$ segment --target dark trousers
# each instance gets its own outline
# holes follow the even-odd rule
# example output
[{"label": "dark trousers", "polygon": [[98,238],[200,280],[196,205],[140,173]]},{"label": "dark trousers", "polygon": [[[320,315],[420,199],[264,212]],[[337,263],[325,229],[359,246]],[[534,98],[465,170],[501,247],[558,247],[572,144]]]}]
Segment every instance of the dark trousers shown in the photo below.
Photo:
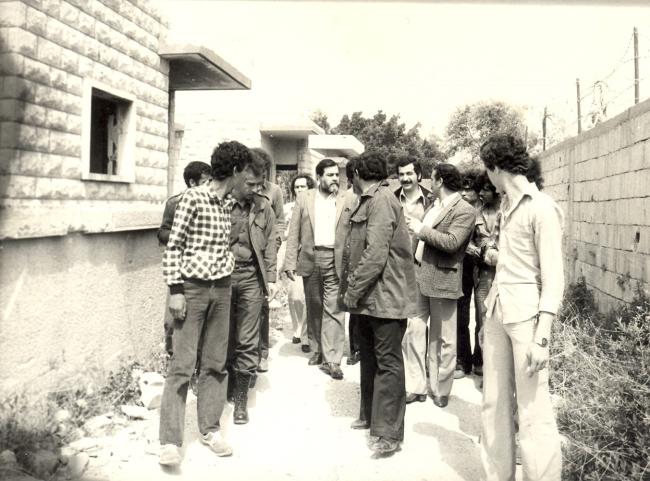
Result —
[{"label": "dark trousers", "polygon": [[269,318],[270,314],[269,302],[261,292],[262,302],[259,317],[259,358],[268,359],[270,332]]},{"label": "dark trousers", "polygon": [[[475,269],[476,263],[474,257],[466,255],[463,262],[462,288],[463,296],[457,300],[457,364],[467,373],[471,372],[472,366],[482,366],[482,356],[481,349],[478,342],[478,335],[481,325],[481,311],[479,305],[479,297],[477,294],[477,287],[475,279]],[[474,340],[474,352],[472,355],[469,326],[470,322],[470,314],[472,293],[474,293],[474,298],[475,320],[476,324]]]},{"label": "dark trousers", "polygon": [[229,373],[247,373],[254,375],[258,366],[259,357],[258,348],[260,336],[260,313],[262,306],[263,292],[260,278],[255,265],[240,268],[236,267],[232,275],[230,319],[230,330],[227,362]]},{"label": "dark trousers", "polygon": [[406,329],[406,319],[387,319],[363,315],[359,315],[357,319],[360,347],[360,388],[361,393],[360,408],[360,418],[370,421],[370,435],[380,436],[402,441],[404,436],[404,427],[405,401],[406,397],[404,363],[402,353],[402,339]]},{"label": "dark trousers", "polygon": [[334,263],[334,249],[321,250],[316,247],[314,269],[311,275],[303,277],[310,344],[313,353],[322,353],[323,362],[340,364],[343,354],[345,339],[345,316],[338,303],[338,296],[339,282]]},{"label": "dark trousers", "polygon": [[355,314],[350,314],[348,324],[348,331],[350,351],[350,355],[356,352],[360,351],[358,328],[358,316]]},{"label": "dark trousers", "polygon": [[191,279],[185,281],[184,286],[186,305],[186,316],[184,320],[174,320],[173,351],[163,392],[160,413],[159,440],[161,444],[174,444],[182,447],[186,399],[189,382],[197,360],[197,351],[200,350],[201,371],[198,380],[198,394],[197,405],[199,430],[202,435],[219,430],[219,421],[225,404],[228,373],[226,367],[226,362],[229,331],[230,289],[230,276],[216,281],[207,282]]}]

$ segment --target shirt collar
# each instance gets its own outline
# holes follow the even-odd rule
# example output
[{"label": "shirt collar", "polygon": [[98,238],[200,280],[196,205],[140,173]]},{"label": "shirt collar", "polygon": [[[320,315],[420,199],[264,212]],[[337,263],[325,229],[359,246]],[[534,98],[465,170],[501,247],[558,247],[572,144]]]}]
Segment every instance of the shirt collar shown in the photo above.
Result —
[{"label": "shirt collar", "polygon": [[[414,203],[415,203],[421,200],[423,204],[425,201],[425,197],[420,186],[418,184],[418,190],[419,194]],[[400,191],[400,201],[405,200],[405,201],[409,201],[404,192],[404,188],[402,187]]]},{"label": "shirt collar", "polygon": [[[534,182],[528,182],[527,186],[521,191],[519,196],[513,199],[512,203],[507,203],[510,204],[504,212],[504,217],[508,218],[526,196],[532,198],[539,194],[539,190]],[[502,202],[502,205],[506,204]]]},{"label": "shirt collar", "polygon": [[443,200],[439,200],[439,204],[441,208],[445,208],[446,207],[457,200],[460,196],[459,192],[455,192],[447,197]]}]

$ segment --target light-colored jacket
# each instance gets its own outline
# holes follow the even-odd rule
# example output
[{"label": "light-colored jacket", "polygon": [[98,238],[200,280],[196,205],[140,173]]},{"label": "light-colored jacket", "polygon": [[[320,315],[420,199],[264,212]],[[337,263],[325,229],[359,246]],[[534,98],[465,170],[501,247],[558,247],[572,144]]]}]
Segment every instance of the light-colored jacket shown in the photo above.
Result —
[{"label": "light-colored jacket", "polygon": [[438,298],[455,299],[462,297],[462,266],[466,248],[475,225],[476,211],[471,205],[458,196],[456,200],[443,208],[434,221],[432,226],[423,226],[418,235],[419,239],[425,242],[421,265],[416,267],[416,273],[417,283],[421,293],[425,296]]},{"label": "light-colored jacket", "polygon": [[[314,226],[316,221],[315,204],[315,195],[317,195],[317,189],[312,189],[299,193],[296,199],[291,218],[287,240],[286,254],[283,271],[296,271],[297,275],[305,277],[312,274],[314,267]],[[339,191],[336,198],[335,230],[341,220],[341,215],[345,201],[345,191]],[[341,247],[336,245],[334,250],[336,271],[340,272],[342,254]]]}]

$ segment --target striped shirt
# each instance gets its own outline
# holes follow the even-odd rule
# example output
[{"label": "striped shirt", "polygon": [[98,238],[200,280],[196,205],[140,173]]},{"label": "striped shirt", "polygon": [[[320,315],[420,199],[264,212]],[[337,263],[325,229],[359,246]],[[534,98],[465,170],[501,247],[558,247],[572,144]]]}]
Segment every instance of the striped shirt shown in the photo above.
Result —
[{"label": "striped shirt", "polygon": [[223,201],[211,190],[212,182],[187,190],[177,207],[167,247],[163,256],[163,274],[172,294],[183,292],[183,279],[215,280],[230,275],[234,267],[234,257],[229,248],[231,225],[231,212],[233,201],[228,195]]}]

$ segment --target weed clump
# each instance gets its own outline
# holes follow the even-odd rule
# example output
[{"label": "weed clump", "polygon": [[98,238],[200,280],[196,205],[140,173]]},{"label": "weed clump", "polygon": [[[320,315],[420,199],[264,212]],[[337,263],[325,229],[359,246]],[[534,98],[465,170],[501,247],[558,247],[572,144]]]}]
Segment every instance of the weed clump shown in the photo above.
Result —
[{"label": "weed clump", "polygon": [[582,278],[577,284],[569,287],[562,310],[554,327],[551,355],[552,359],[551,382],[553,391],[564,399],[558,408],[557,417],[560,430],[569,440],[565,447],[563,480],[616,481],[646,480],[650,476],[650,300],[640,288],[634,301],[605,316],[598,312],[592,295]]}]

